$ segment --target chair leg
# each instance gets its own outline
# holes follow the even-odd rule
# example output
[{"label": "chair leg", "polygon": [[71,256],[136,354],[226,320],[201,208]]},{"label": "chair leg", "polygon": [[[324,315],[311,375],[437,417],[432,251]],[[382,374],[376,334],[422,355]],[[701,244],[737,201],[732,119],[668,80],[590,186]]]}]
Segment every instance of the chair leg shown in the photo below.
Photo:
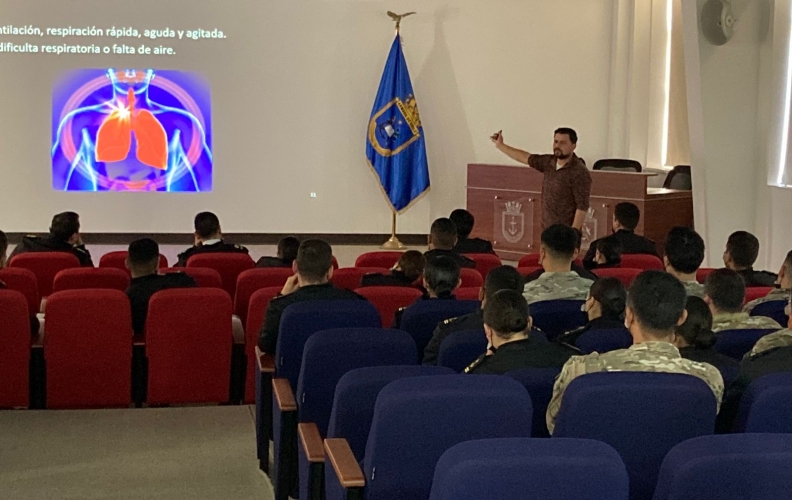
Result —
[{"label": "chair leg", "polygon": [[258,373],[256,377],[256,421],[257,457],[259,460],[259,466],[261,470],[268,474],[270,473],[269,462],[269,454],[270,440],[272,436],[273,427],[272,418],[272,375],[267,373]]},{"label": "chair leg", "polygon": [[296,430],[297,426],[297,411],[286,411],[282,412],[278,411],[279,415],[279,441],[276,447],[275,461],[276,463],[275,467],[276,477],[272,478],[274,483],[275,495],[275,500],[287,500],[291,496],[299,496],[296,492],[297,486],[297,434]]},{"label": "chair leg", "polygon": [[310,491],[308,500],[324,500],[325,496],[324,486],[325,482],[324,473],[324,462],[318,463],[311,463],[309,467],[309,485]]}]

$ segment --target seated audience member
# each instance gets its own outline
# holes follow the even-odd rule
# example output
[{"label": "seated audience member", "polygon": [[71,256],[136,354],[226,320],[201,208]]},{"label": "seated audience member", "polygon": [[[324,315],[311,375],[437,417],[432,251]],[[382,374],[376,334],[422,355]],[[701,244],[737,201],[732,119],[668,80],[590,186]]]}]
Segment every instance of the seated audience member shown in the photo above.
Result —
[{"label": "seated audience member", "polygon": [[457,229],[455,224],[448,218],[441,218],[434,221],[430,229],[429,242],[429,250],[424,255],[428,261],[436,257],[445,256],[453,259],[460,267],[469,268],[476,268],[475,262],[459,253],[454,248],[457,241]]},{"label": "seated audience member", "polygon": [[780,269],[776,283],[777,288],[773,289],[766,296],[754,300],[750,302],[744,307],[743,311],[750,314],[756,306],[766,302],[787,300],[792,289],[792,250],[787,255]]},{"label": "seated audience member", "polygon": [[489,299],[496,293],[502,290],[510,290],[521,293],[523,289],[523,278],[515,268],[511,266],[504,265],[493,269],[488,273],[484,285],[479,292],[479,298],[482,302],[481,309],[473,313],[444,321],[435,328],[432,338],[424,350],[423,365],[435,365],[437,360],[442,342],[450,335],[457,332],[483,329],[483,311]]},{"label": "seated audience member", "polygon": [[[451,257],[440,256],[427,260],[423,278],[423,286],[426,292],[423,297],[419,298],[418,302],[426,300],[457,300],[453,293],[461,286],[460,267]],[[400,328],[401,323],[401,319],[404,313],[410,306],[400,309],[396,312],[392,328]]]},{"label": "seated audience member", "polygon": [[780,330],[781,326],[771,318],[759,316],[752,316],[742,311],[745,298],[745,289],[743,278],[736,272],[729,269],[719,269],[712,272],[708,277],[705,283],[705,295],[704,299],[712,312],[713,320],[712,331],[717,332],[728,330],[751,329],[775,329]]},{"label": "seated audience member", "polygon": [[625,317],[625,325],[633,336],[634,345],[629,348],[601,354],[595,353],[583,356],[573,356],[564,366],[555,383],[552,398],[547,411],[547,423],[549,431],[553,432],[565,391],[573,380],[588,373],[633,371],[640,372],[658,372],[688,374],[702,379],[712,389],[719,407],[723,395],[724,387],[721,373],[711,365],[684,359],[673,343],[675,327],[683,323],[687,315],[685,309],[687,295],[683,285],[674,277],[659,271],[646,271],[637,277],[629,289]]},{"label": "seated audience member", "polygon": [[159,291],[174,288],[189,288],[197,286],[196,282],[189,276],[183,273],[176,273],[158,274],[159,260],[159,245],[151,239],[145,238],[134,241],[129,245],[126,265],[131,274],[132,279],[126,293],[130,301],[134,334],[140,334],[144,333],[149,301],[154,294]]},{"label": "seated audience member", "polygon": [[753,271],[753,266],[758,256],[760,244],[757,238],[753,235],[745,231],[737,231],[729,236],[723,256],[723,260],[726,267],[736,272],[742,276],[746,287],[769,287],[774,286],[778,277],[774,274],[766,271]]},{"label": "seated audience member", "polygon": [[532,323],[527,302],[519,292],[510,290],[501,290],[493,295],[484,308],[484,329],[490,348],[486,352],[463,371],[467,374],[503,374],[510,371],[528,368],[544,368],[561,367],[571,357],[571,352],[559,346],[532,338],[531,333]]},{"label": "seated audience member", "polygon": [[[614,211],[614,218],[612,227],[613,231],[613,237],[620,241],[622,249],[622,254],[646,254],[658,256],[655,242],[643,236],[637,235],[634,232],[640,220],[640,210],[635,204],[624,202],[616,205]],[[587,267],[594,262],[597,245],[600,240],[595,240],[591,245],[583,261]]]},{"label": "seated audience member", "polygon": [[587,296],[593,280],[582,278],[572,270],[572,263],[575,258],[577,242],[579,235],[572,227],[561,224],[556,224],[544,230],[541,236],[540,257],[540,263],[545,271],[539,278],[526,284],[524,288],[524,295],[529,304],[541,301],[565,299],[570,300],[584,300]]},{"label": "seated audience member", "polygon": [[597,246],[593,262],[583,262],[587,269],[593,269],[612,268],[619,267],[621,263],[622,248],[621,243],[617,238],[611,236],[597,240]]},{"label": "seated audience member", "polygon": [[80,232],[80,224],[79,215],[73,212],[64,212],[54,216],[51,223],[49,234],[42,236],[25,236],[12,252],[10,259],[22,253],[35,252],[61,252],[70,253],[76,256],[83,267],[94,267],[91,256],[84,244]]},{"label": "seated audience member", "polygon": [[[577,260],[580,254],[582,243],[581,233],[575,229],[576,240],[575,251],[573,262],[570,269],[575,272],[580,277],[594,281],[598,280],[598,276],[586,268],[582,265],[578,264]],[[526,284],[535,280],[545,273],[545,269],[541,268],[526,276],[524,279]]]},{"label": "seated audience member", "polygon": [[687,317],[684,323],[676,327],[676,339],[674,343],[679,350],[683,358],[712,365],[719,369],[726,367],[733,367],[738,365],[737,361],[716,351],[714,347],[716,339],[716,335],[712,330],[713,317],[709,307],[703,299],[693,296],[688,296],[686,305]]},{"label": "seated audience member", "polygon": [[375,273],[364,275],[361,281],[361,287],[377,286],[397,286],[410,287],[414,285],[416,281],[422,278],[426,262],[424,255],[420,252],[415,250],[410,250],[402,254],[397,263],[388,274]]},{"label": "seated audience member", "polygon": [[[792,346],[792,308],[788,302],[785,308],[785,312],[789,319],[785,329],[772,333],[761,338],[752,349],[746,357],[743,363],[755,360],[764,355],[769,353],[774,350]],[[788,360],[786,364],[788,370],[775,370],[778,371],[792,371],[792,356],[788,357],[783,357]],[[758,363],[757,366],[762,365],[762,363]],[[790,298],[788,293],[788,299]]]},{"label": "seated audience member", "polygon": [[256,268],[291,268],[293,263],[296,258],[300,243],[299,239],[290,235],[279,240],[277,247],[277,253],[276,257],[261,257],[256,263]]},{"label": "seated audience member", "polygon": [[281,317],[287,306],[296,303],[320,300],[366,300],[354,292],[334,287],[330,281],[333,273],[332,250],[329,244],[321,240],[314,239],[302,242],[292,268],[296,274],[288,279],[282,290],[280,295],[272,300],[266,310],[264,323],[259,334],[258,344],[260,349],[264,352],[275,355]]},{"label": "seated audience member", "polygon": [[608,277],[598,279],[591,287],[589,294],[582,309],[587,313],[588,323],[584,326],[561,335],[557,340],[557,342],[571,346],[575,345],[578,339],[585,333],[591,330],[624,329],[624,315],[627,292],[622,282],[615,278]]},{"label": "seated audience member", "polygon": [[697,281],[696,274],[705,257],[705,244],[700,235],[690,228],[682,227],[675,227],[669,231],[666,240],[664,262],[666,271],[681,281],[688,295],[697,296],[703,298],[704,294],[704,286]]},{"label": "seated audience member", "polygon": [[240,245],[231,244],[224,242],[218,217],[214,214],[210,212],[203,212],[195,215],[194,226],[195,230],[194,234],[195,240],[195,245],[178,255],[178,260],[175,267],[185,267],[190,257],[200,254],[209,253],[249,253],[248,249]]},{"label": "seated audience member", "polygon": [[489,253],[494,254],[492,243],[486,240],[478,238],[469,238],[474,226],[475,221],[474,217],[469,211],[462,209],[456,209],[451,214],[449,218],[456,225],[457,231],[457,241],[454,250],[460,253]]}]

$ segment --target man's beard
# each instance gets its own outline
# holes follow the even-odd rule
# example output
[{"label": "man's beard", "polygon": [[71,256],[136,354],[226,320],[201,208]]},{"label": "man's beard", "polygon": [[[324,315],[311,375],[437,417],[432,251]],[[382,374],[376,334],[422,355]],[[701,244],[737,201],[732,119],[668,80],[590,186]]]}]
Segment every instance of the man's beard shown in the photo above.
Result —
[{"label": "man's beard", "polygon": [[561,150],[556,149],[555,151],[554,149],[554,155],[555,155],[557,159],[564,160],[569,159],[571,156],[571,154],[564,155]]}]

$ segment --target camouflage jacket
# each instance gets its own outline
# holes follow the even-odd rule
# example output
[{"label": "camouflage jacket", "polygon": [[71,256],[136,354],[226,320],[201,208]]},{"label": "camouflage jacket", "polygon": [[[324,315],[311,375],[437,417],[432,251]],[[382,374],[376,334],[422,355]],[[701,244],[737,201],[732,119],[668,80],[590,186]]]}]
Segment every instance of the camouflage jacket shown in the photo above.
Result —
[{"label": "camouflage jacket", "polygon": [[695,281],[682,281],[688,296],[694,296],[698,297],[703,298],[705,294],[704,289],[704,285]]},{"label": "camouflage jacket", "polygon": [[555,382],[552,399],[548,407],[546,417],[548,429],[552,434],[566,388],[575,378],[589,373],[623,371],[676,373],[693,375],[703,380],[714,393],[719,409],[724,390],[724,383],[720,372],[711,365],[682,358],[678,349],[668,342],[654,341],[634,345],[627,349],[617,350],[602,354],[594,353],[583,356],[574,356],[565,364]]},{"label": "camouflage jacket", "polygon": [[729,330],[762,329],[772,329],[779,330],[783,328],[774,320],[770,318],[759,316],[752,317],[747,313],[742,312],[738,313],[727,313],[714,315],[713,322],[712,331],[717,332]]},{"label": "camouflage jacket", "polygon": [[552,300],[585,300],[593,281],[588,279],[582,278],[573,271],[560,273],[556,272],[546,272],[534,281],[530,282],[525,285],[523,294],[529,304],[536,302]]},{"label": "camouflage jacket", "polygon": [[745,357],[751,357],[776,348],[792,346],[792,331],[788,329],[785,329],[780,331],[767,335],[759,339],[753,348]]},{"label": "camouflage jacket", "polygon": [[754,300],[745,305],[743,312],[750,314],[753,309],[758,305],[768,302],[775,301],[785,301],[789,300],[790,294],[790,290],[779,289],[772,289],[766,296]]}]

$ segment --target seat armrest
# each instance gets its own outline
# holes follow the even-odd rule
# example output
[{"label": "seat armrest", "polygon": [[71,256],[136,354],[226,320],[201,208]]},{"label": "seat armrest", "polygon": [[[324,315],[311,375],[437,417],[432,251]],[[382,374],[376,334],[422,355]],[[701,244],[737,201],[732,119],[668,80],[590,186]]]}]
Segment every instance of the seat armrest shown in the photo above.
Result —
[{"label": "seat armrest", "polygon": [[340,485],[345,489],[354,488],[363,488],[365,485],[365,478],[351,449],[345,439],[332,438],[334,439],[326,439],[324,443],[324,448],[339,480]]},{"label": "seat armrest", "polygon": [[296,399],[290,385],[288,379],[277,378],[272,380],[273,393],[278,407],[282,412],[297,411],[297,406]]},{"label": "seat armrest", "polygon": [[262,352],[257,345],[255,349],[256,358],[258,362],[258,368],[261,373],[275,373],[275,363],[274,358],[272,355]]},{"label": "seat armrest", "polygon": [[323,463],[325,456],[322,438],[317,425],[312,423],[302,423],[298,424],[298,435],[307,459],[311,463]]}]

